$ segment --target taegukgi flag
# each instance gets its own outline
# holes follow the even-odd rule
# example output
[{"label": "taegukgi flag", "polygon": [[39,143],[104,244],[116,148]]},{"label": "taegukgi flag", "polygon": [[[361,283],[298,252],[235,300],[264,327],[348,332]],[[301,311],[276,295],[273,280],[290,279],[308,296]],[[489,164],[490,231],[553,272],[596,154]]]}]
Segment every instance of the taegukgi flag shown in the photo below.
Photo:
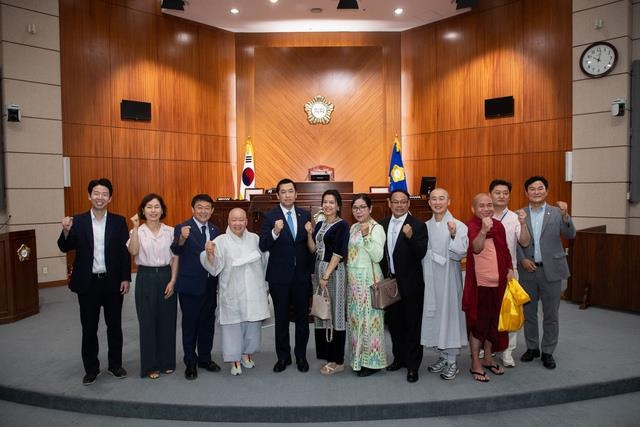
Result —
[{"label": "taegukgi flag", "polygon": [[239,198],[244,200],[245,189],[250,188],[255,188],[255,171],[253,149],[251,138],[252,137],[248,137],[246,142],[245,151],[245,160],[242,172]]},{"label": "taegukgi flag", "polygon": [[393,147],[390,161],[389,174],[389,192],[399,189],[407,191],[407,187],[405,171],[403,166],[401,146],[399,139],[398,140],[397,134],[394,139]]}]

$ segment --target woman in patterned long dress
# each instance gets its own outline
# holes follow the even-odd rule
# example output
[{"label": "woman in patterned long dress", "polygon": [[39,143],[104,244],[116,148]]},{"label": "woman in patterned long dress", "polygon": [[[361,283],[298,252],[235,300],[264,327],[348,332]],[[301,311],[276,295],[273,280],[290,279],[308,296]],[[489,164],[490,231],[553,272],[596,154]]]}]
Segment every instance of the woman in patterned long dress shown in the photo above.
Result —
[{"label": "woman in patterned long dress", "polygon": [[[344,358],[346,335],[346,280],[344,260],[346,256],[349,236],[349,227],[347,222],[340,217],[340,210],[342,203],[340,194],[335,190],[331,189],[324,192],[322,196],[322,209],[325,219],[317,223],[314,230],[309,224],[307,229],[308,235],[308,246],[311,252],[316,252],[316,259],[314,281],[314,292],[318,292],[318,287],[327,288],[331,299],[331,319],[326,321],[315,319],[315,333],[316,351],[318,359],[323,359],[328,361],[320,370],[321,374],[329,375],[344,371]],[[328,326],[333,328],[332,336],[325,333]]]},{"label": "woman in patterned long dress", "polygon": [[351,349],[351,366],[359,377],[366,377],[387,366],[385,347],[384,318],[384,311],[371,307],[371,285],[377,281],[381,280],[383,276],[379,263],[383,256],[386,237],[383,228],[371,216],[371,200],[366,194],[356,194],[352,201],[352,212],[354,217],[358,222],[352,225],[350,232],[347,266],[349,291],[347,295],[348,309],[348,325],[350,333]]}]

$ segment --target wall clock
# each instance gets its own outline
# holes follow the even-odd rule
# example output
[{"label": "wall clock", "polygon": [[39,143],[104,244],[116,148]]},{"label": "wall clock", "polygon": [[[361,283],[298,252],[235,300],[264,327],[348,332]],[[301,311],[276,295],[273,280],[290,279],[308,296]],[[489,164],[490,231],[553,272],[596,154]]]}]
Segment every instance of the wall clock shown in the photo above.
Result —
[{"label": "wall clock", "polygon": [[607,42],[595,42],[585,48],[580,58],[580,68],[585,74],[591,77],[601,77],[606,75],[612,71],[616,65],[618,57],[617,49],[611,44]]}]

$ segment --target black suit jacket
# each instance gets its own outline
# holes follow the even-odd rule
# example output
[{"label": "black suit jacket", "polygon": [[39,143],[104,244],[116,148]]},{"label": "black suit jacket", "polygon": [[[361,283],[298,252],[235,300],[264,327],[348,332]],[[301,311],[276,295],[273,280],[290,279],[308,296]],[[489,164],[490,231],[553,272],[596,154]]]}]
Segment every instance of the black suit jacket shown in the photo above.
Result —
[{"label": "black suit jacket", "polygon": [[[290,231],[280,205],[267,212],[262,222],[259,246],[263,252],[269,251],[269,257],[266,275],[266,280],[270,283],[310,282],[311,268],[313,260],[307,246],[307,233],[304,226],[310,219],[310,212],[296,208],[297,231],[295,239]],[[272,232],[275,222],[278,218],[284,222],[284,228],[277,239],[273,239]]]},{"label": "black suit jacket", "polygon": [[[178,273],[176,284],[176,291],[183,294],[197,296],[204,295],[207,291],[207,282],[209,275],[200,262],[200,255],[204,248],[206,241],[205,236],[202,235],[202,231],[193,218],[175,226],[174,231],[174,238],[171,249],[174,254],[179,256]],[[189,237],[182,246],[178,245],[181,230],[183,226],[190,226],[191,228]],[[220,230],[212,224],[208,222],[209,239],[213,240],[220,234]],[[211,278],[217,283],[217,277]]]},{"label": "black suit jacket", "polygon": [[[396,277],[400,293],[403,298],[415,296],[420,296],[424,289],[424,284],[421,260],[426,255],[428,240],[428,232],[425,224],[408,214],[400,229],[393,254],[393,258]],[[380,264],[386,278],[390,275],[389,257],[387,241],[385,239],[384,252],[384,256]],[[413,232],[411,239],[407,239],[402,230],[405,224],[411,225]],[[387,236],[391,217],[382,220],[380,223],[382,226]]]},{"label": "black suit jacket", "polygon": [[[92,272],[94,253],[94,245],[91,213],[88,211],[73,217],[73,224],[67,238],[62,231],[56,244],[64,253],[75,250],[75,258],[69,287],[71,291],[81,294],[89,291],[92,280]],[[121,281],[131,281],[131,259],[126,245],[129,235],[125,218],[114,213],[108,212],[106,217],[105,238],[105,261],[107,272],[107,282],[110,291],[120,292]]]}]

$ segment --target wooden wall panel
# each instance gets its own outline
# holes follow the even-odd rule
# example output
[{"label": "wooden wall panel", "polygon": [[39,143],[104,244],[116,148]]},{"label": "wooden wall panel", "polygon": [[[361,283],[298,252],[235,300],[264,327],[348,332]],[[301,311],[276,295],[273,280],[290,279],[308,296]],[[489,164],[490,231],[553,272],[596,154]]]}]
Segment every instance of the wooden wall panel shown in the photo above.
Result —
[{"label": "wooden wall panel", "polygon": [[[400,133],[400,35],[396,33],[278,33],[274,34],[238,34],[236,38],[237,112],[237,136],[242,141],[249,135],[253,137],[258,187],[271,187],[285,175],[300,180],[304,179],[308,168],[318,164],[326,164],[336,168],[336,179],[354,181],[356,191],[368,190],[369,186],[387,182],[388,163],[394,134]],[[302,107],[315,95],[323,95],[336,106],[329,125],[309,125]],[[244,144],[238,144],[238,160],[239,170],[244,156]],[[287,55],[297,55],[298,60],[288,59]],[[319,93],[311,92],[314,88],[323,91]]]},{"label": "wooden wall panel", "polygon": [[[114,185],[114,196],[111,209],[128,217],[136,211],[140,199],[149,192],[161,193],[169,207],[166,223],[171,224],[191,216],[190,200],[195,193],[208,192],[214,197],[233,194],[237,169],[235,130],[235,81],[233,77],[235,42],[232,34],[161,14],[158,0],[101,0],[73,1],[64,0],[60,3],[63,106],[63,153],[71,158],[71,187],[65,189],[65,211],[70,214],[89,209],[86,187],[89,180],[104,176],[110,178]],[[152,118],[150,122],[120,121],[120,99],[129,99],[152,102]]]},{"label": "wooden wall panel", "polygon": [[65,24],[60,26],[61,64],[61,94],[62,108],[65,123],[78,123],[102,125],[110,125],[110,90],[109,57],[110,53],[109,20],[111,9],[108,4],[98,1],[59,0],[60,22]]},{"label": "wooden wall panel", "polygon": [[[405,164],[411,192],[417,193],[421,176],[437,175],[437,184],[449,190],[452,198],[451,211],[463,218],[468,218],[471,198],[479,191],[487,191],[491,180],[497,178],[508,179],[513,185],[511,207],[521,207],[527,202],[521,184],[531,175],[544,175],[550,180],[549,201],[563,200],[570,203],[570,185],[564,181],[564,152],[571,149],[571,77],[570,2],[519,0],[495,0],[485,2],[473,12],[402,33],[402,66],[403,84],[403,132]],[[485,98],[513,95],[515,99],[515,113],[513,117],[488,120],[484,119],[483,102]],[[427,99],[426,87],[434,87],[436,104]]]}]

